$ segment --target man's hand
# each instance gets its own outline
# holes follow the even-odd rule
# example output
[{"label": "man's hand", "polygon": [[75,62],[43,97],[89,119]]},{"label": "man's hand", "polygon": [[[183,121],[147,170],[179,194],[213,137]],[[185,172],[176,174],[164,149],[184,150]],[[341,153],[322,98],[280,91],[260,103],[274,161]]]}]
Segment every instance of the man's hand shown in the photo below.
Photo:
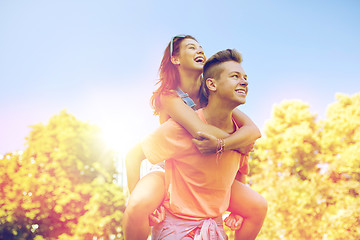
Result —
[{"label": "man's hand", "polygon": [[162,206],[161,206],[155,210],[149,217],[149,225],[152,226],[153,226],[161,222],[165,219],[165,208]]},{"label": "man's hand", "polygon": [[232,213],[227,217],[226,217],[224,221],[226,226],[230,228],[233,231],[235,231],[241,228],[243,222],[243,218],[240,216]]},{"label": "man's hand", "polygon": [[216,153],[217,149],[217,138],[211,135],[205,133],[199,132],[197,133],[197,137],[192,139],[193,142],[201,153],[204,154],[209,154]]}]

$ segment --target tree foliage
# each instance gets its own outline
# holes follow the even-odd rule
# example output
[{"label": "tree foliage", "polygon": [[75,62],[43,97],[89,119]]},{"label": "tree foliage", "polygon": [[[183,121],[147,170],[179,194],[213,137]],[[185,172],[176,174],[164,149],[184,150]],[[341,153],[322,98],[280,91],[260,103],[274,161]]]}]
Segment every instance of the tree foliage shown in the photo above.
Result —
[{"label": "tree foliage", "polygon": [[[269,204],[268,213],[258,239],[320,239],[324,240],[353,239],[360,239],[360,203],[359,199],[360,183],[360,94],[349,96],[338,93],[336,102],[328,107],[326,119],[317,122],[316,114],[311,113],[308,105],[300,101],[286,101],[274,107],[272,116],[266,124],[263,137],[256,143],[255,150],[251,157],[251,174],[248,180],[252,188],[264,196]],[[97,127],[77,120],[71,115],[64,111],[50,119],[49,124],[36,124],[27,139],[28,146],[24,152],[8,153],[0,161],[0,239],[63,239],[122,239],[121,220],[125,203],[125,199],[122,189],[115,183],[116,171],[114,164],[114,153],[102,142],[100,131]]]},{"label": "tree foliage", "polygon": [[337,94],[337,99],[338,101],[330,106],[327,111],[327,119],[321,123],[321,141],[323,161],[330,164],[330,169],[333,175],[333,180],[335,180],[349,176],[353,176],[358,180],[360,180],[360,109],[360,94],[350,97],[343,94]]},{"label": "tree foliage", "polygon": [[[270,162],[277,170],[283,174],[297,175],[302,179],[307,179],[309,174],[315,169],[318,162],[316,155],[319,149],[316,133],[316,125],[315,123],[316,115],[310,113],[308,105],[298,101],[285,101],[279,106],[275,106],[273,110],[273,117],[267,122],[265,130],[265,137],[259,141],[259,147],[255,152],[259,162],[265,163]],[[257,168],[252,168],[256,170],[257,172]]]},{"label": "tree foliage", "polygon": [[63,111],[58,115],[53,116],[47,125],[36,124],[27,139],[28,146],[24,152],[6,154],[0,161],[1,174],[0,179],[0,239],[111,239],[121,239],[121,229],[119,228],[124,208],[125,199],[121,188],[114,183],[116,172],[114,161],[114,152],[107,148],[101,138],[101,130],[95,126],[76,120],[74,116]]},{"label": "tree foliage", "polygon": [[341,94],[337,94],[337,101],[329,106],[326,119],[321,121],[316,121],[316,115],[311,113],[308,105],[299,101],[286,101],[274,107],[272,117],[267,123],[265,129],[265,136],[257,142],[255,151],[252,157],[251,164],[252,173],[250,179],[253,188],[260,193],[268,200],[269,208],[266,220],[258,239],[360,239],[360,203],[359,199],[360,185],[359,169],[360,165],[360,94],[356,94],[352,97]]}]

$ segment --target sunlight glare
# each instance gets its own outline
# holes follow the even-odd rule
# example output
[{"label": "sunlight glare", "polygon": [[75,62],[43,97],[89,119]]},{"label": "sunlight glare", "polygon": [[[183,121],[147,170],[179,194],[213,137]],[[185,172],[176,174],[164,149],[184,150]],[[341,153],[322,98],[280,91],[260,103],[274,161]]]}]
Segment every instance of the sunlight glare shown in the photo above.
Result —
[{"label": "sunlight glare", "polygon": [[140,134],[135,133],[133,129],[131,124],[127,123],[127,120],[122,119],[121,121],[112,120],[108,119],[108,120],[102,123],[98,124],[102,131],[103,138],[107,145],[107,146],[111,148],[123,156],[129,151],[131,147],[135,145],[142,138],[139,138]]},{"label": "sunlight glare", "polygon": [[147,119],[146,115],[132,114],[128,111],[124,118],[124,113],[101,114],[102,117],[98,118],[94,123],[100,127],[102,131],[104,141],[105,141],[108,147],[113,149],[118,153],[120,157],[125,157],[126,153],[136,144],[140,142],[146,135],[155,129],[159,125],[156,117],[150,115]]}]

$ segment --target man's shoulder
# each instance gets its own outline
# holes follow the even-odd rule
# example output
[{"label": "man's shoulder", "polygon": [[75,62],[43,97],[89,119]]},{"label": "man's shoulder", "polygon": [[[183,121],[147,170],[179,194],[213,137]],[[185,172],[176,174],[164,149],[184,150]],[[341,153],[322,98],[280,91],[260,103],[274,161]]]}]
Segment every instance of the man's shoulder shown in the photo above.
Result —
[{"label": "man's shoulder", "polygon": [[174,120],[170,118],[165,122],[163,123],[157,128],[156,132],[157,131],[163,132],[167,135],[177,133],[175,134],[183,133],[187,132],[185,128],[184,128],[178,123]]}]

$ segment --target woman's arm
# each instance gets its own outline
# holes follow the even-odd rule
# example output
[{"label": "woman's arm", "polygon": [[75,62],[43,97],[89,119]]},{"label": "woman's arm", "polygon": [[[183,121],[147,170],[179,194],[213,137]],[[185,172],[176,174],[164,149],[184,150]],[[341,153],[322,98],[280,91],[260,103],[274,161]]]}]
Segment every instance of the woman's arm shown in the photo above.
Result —
[{"label": "woman's arm", "polygon": [[[161,100],[163,111],[165,112],[174,120],[184,127],[197,141],[194,142],[202,153],[216,153],[217,143],[216,139],[223,138],[225,142],[225,150],[233,149],[237,151],[239,147],[244,147],[252,143],[261,136],[259,130],[253,122],[243,113],[238,110],[234,111],[234,119],[241,128],[231,135],[224,131],[214,126],[204,123],[198,116],[193,109],[192,109],[183,102],[181,98],[171,95],[162,95]],[[210,141],[206,136],[204,139],[204,134],[207,135],[214,136]],[[203,140],[207,141],[206,144],[200,144]]]},{"label": "woman's arm", "polygon": [[130,192],[131,193],[134,189],[136,185],[140,178],[140,171],[141,163],[145,158],[142,148],[140,144],[138,144],[132,148],[128,153],[126,156],[125,160],[127,176],[128,187]]},{"label": "woman's arm", "polygon": [[198,116],[195,111],[183,102],[181,98],[173,95],[162,95],[161,98],[162,108],[162,112],[166,113],[174,120],[181,125],[195,138],[199,138],[199,132],[207,133],[216,137],[217,138],[225,138],[231,135],[218,128],[208,124],[204,123]]},{"label": "woman's arm", "polygon": [[237,125],[239,126],[239,129],[233,134],[228,137],[229,138],[224,139],[225,143],[225,150],[231,149],[235,149],[239,148],[253,145],[256,140],[261,137],[261,133],[260,131],[253,121],[245,114],[238,109],[236,107],[233,111],[233,116]]}]

